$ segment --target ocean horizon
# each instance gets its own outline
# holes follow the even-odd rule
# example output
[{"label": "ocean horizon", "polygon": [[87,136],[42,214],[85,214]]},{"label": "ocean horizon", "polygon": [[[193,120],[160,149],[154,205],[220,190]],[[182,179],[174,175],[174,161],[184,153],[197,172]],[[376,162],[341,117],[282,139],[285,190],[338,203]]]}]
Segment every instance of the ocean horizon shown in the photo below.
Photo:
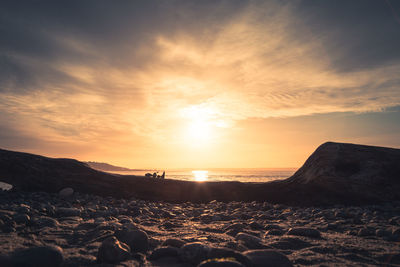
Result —
[{"label": "ocean horizon", "polygon": [[169,169],[143,170],[117,171],[108,171],[109,173],[113,173],[125,175],[138,175],[142,176],[148,173],[152,173],[156,172],[158,175],[162,175],[163,171],[165,171],[165,178],[169,179],[191,181],[228,181],[251,182],[266,182],[285,179],[293,175],[298,168],[203,168],[205,169],[197,168],[183,168],[181,169]]}]

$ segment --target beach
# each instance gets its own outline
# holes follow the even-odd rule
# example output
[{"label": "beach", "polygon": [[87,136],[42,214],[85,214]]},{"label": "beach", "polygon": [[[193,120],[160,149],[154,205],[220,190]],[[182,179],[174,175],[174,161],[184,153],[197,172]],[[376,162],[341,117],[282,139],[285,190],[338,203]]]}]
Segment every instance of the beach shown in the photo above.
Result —
[{"label": "beach", "polygon": [[59,193],[0,191],[0,236],[1,266],[47,266],[314,266],[400,266],[400,203],[396,202],[384,205],[354,206],[308,207],[303,208],[265,202],[224,202],[213,201],[201,204],[186,203],[176,204],[157,201],[146,201],[133,198],[121,199],[76,193],[63,195]]}]

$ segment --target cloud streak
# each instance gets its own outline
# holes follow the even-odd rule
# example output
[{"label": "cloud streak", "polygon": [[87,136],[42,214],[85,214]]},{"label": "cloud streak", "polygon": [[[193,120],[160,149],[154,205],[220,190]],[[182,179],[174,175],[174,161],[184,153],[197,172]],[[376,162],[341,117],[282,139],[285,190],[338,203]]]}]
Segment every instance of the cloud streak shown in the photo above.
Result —
[{"label": "cloud streak", "polygon": [[[181,113],[195,108],[212,111],[209,120],[219,127],[233,126],[236,122],[252,118],[293,117],[319,113],[380,111],[400,105],[400,52],[395,48],[400,44],[399,29],[394,19],[385,17],[386,8],[375,1],[352,1],[340,7],[318,1],[238,1],[198,2],[176,1],[166,3],[143,1],[112,5],[106,1],[87,2],[71,1],[62,4],[44,1],[37,5],[29,2],[21,7],[11,2],[4,3],[0,16],[0,32],[3,37],[0,42],[0,112],[4,121],[12,117],[15,122],[8,129],[43,140],[83,143],[97,142],[107,147],[117,139],[126,144],[141,144],[146,147],[157,141],[175,143],[181,139],[175,133],[188,118]],[[338,13],[343,19],[337,20]]]}]

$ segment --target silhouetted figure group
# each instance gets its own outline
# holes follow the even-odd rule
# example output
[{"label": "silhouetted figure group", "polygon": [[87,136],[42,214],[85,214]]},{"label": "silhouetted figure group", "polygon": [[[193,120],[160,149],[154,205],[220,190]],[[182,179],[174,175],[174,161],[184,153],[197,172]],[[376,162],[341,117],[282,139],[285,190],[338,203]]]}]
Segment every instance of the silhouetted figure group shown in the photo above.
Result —
[{"label": "silhouetted figure group", "polygon": [[146,173],[145,176],[151,178],[165,179],[165,171],[163,171],[162,175],[158,175],[158,172],[154,172],[153,174],[149,173]]}]

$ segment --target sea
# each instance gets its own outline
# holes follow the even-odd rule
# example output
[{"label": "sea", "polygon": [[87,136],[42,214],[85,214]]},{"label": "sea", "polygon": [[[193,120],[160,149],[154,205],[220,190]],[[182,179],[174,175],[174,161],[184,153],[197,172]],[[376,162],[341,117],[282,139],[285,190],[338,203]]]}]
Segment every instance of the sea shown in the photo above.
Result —
[{"label": "sea", "polygon": [[297,168],[231,168],[223,169],[220,168],[216,169],[187,169],[153,170],[143,170],[125,171],[111,172],[113,173],[129,175],[145,175],[145,173],[152,173],[156,172],[158,175],[162,175],[163,171],[165,171],[165,178],[170,179],[190,181],[196,181],[200,182],[205,181],[232,181],[247,182],[258,183],[284,179],[293,175]]},{"label": "sea", "polygon": [[[142,170],[120,171],[107,171],[113,173],[127,175],[138,175],[142,176],[148,173],[156,173],[161,176],[164,170],[165,172],[165,179],[170,179],[201,182],[208,181],[234,181],[255,183],[259,183],[277,180],[281,180],[289,177],[293,175],[297,169],[295,168],[235,168],[223,169],[220,168],[216,169],[178,169],[156,170]],[[12,188],[12,186],[6,183],[0,182],[0,189],[8,190]]]}]

